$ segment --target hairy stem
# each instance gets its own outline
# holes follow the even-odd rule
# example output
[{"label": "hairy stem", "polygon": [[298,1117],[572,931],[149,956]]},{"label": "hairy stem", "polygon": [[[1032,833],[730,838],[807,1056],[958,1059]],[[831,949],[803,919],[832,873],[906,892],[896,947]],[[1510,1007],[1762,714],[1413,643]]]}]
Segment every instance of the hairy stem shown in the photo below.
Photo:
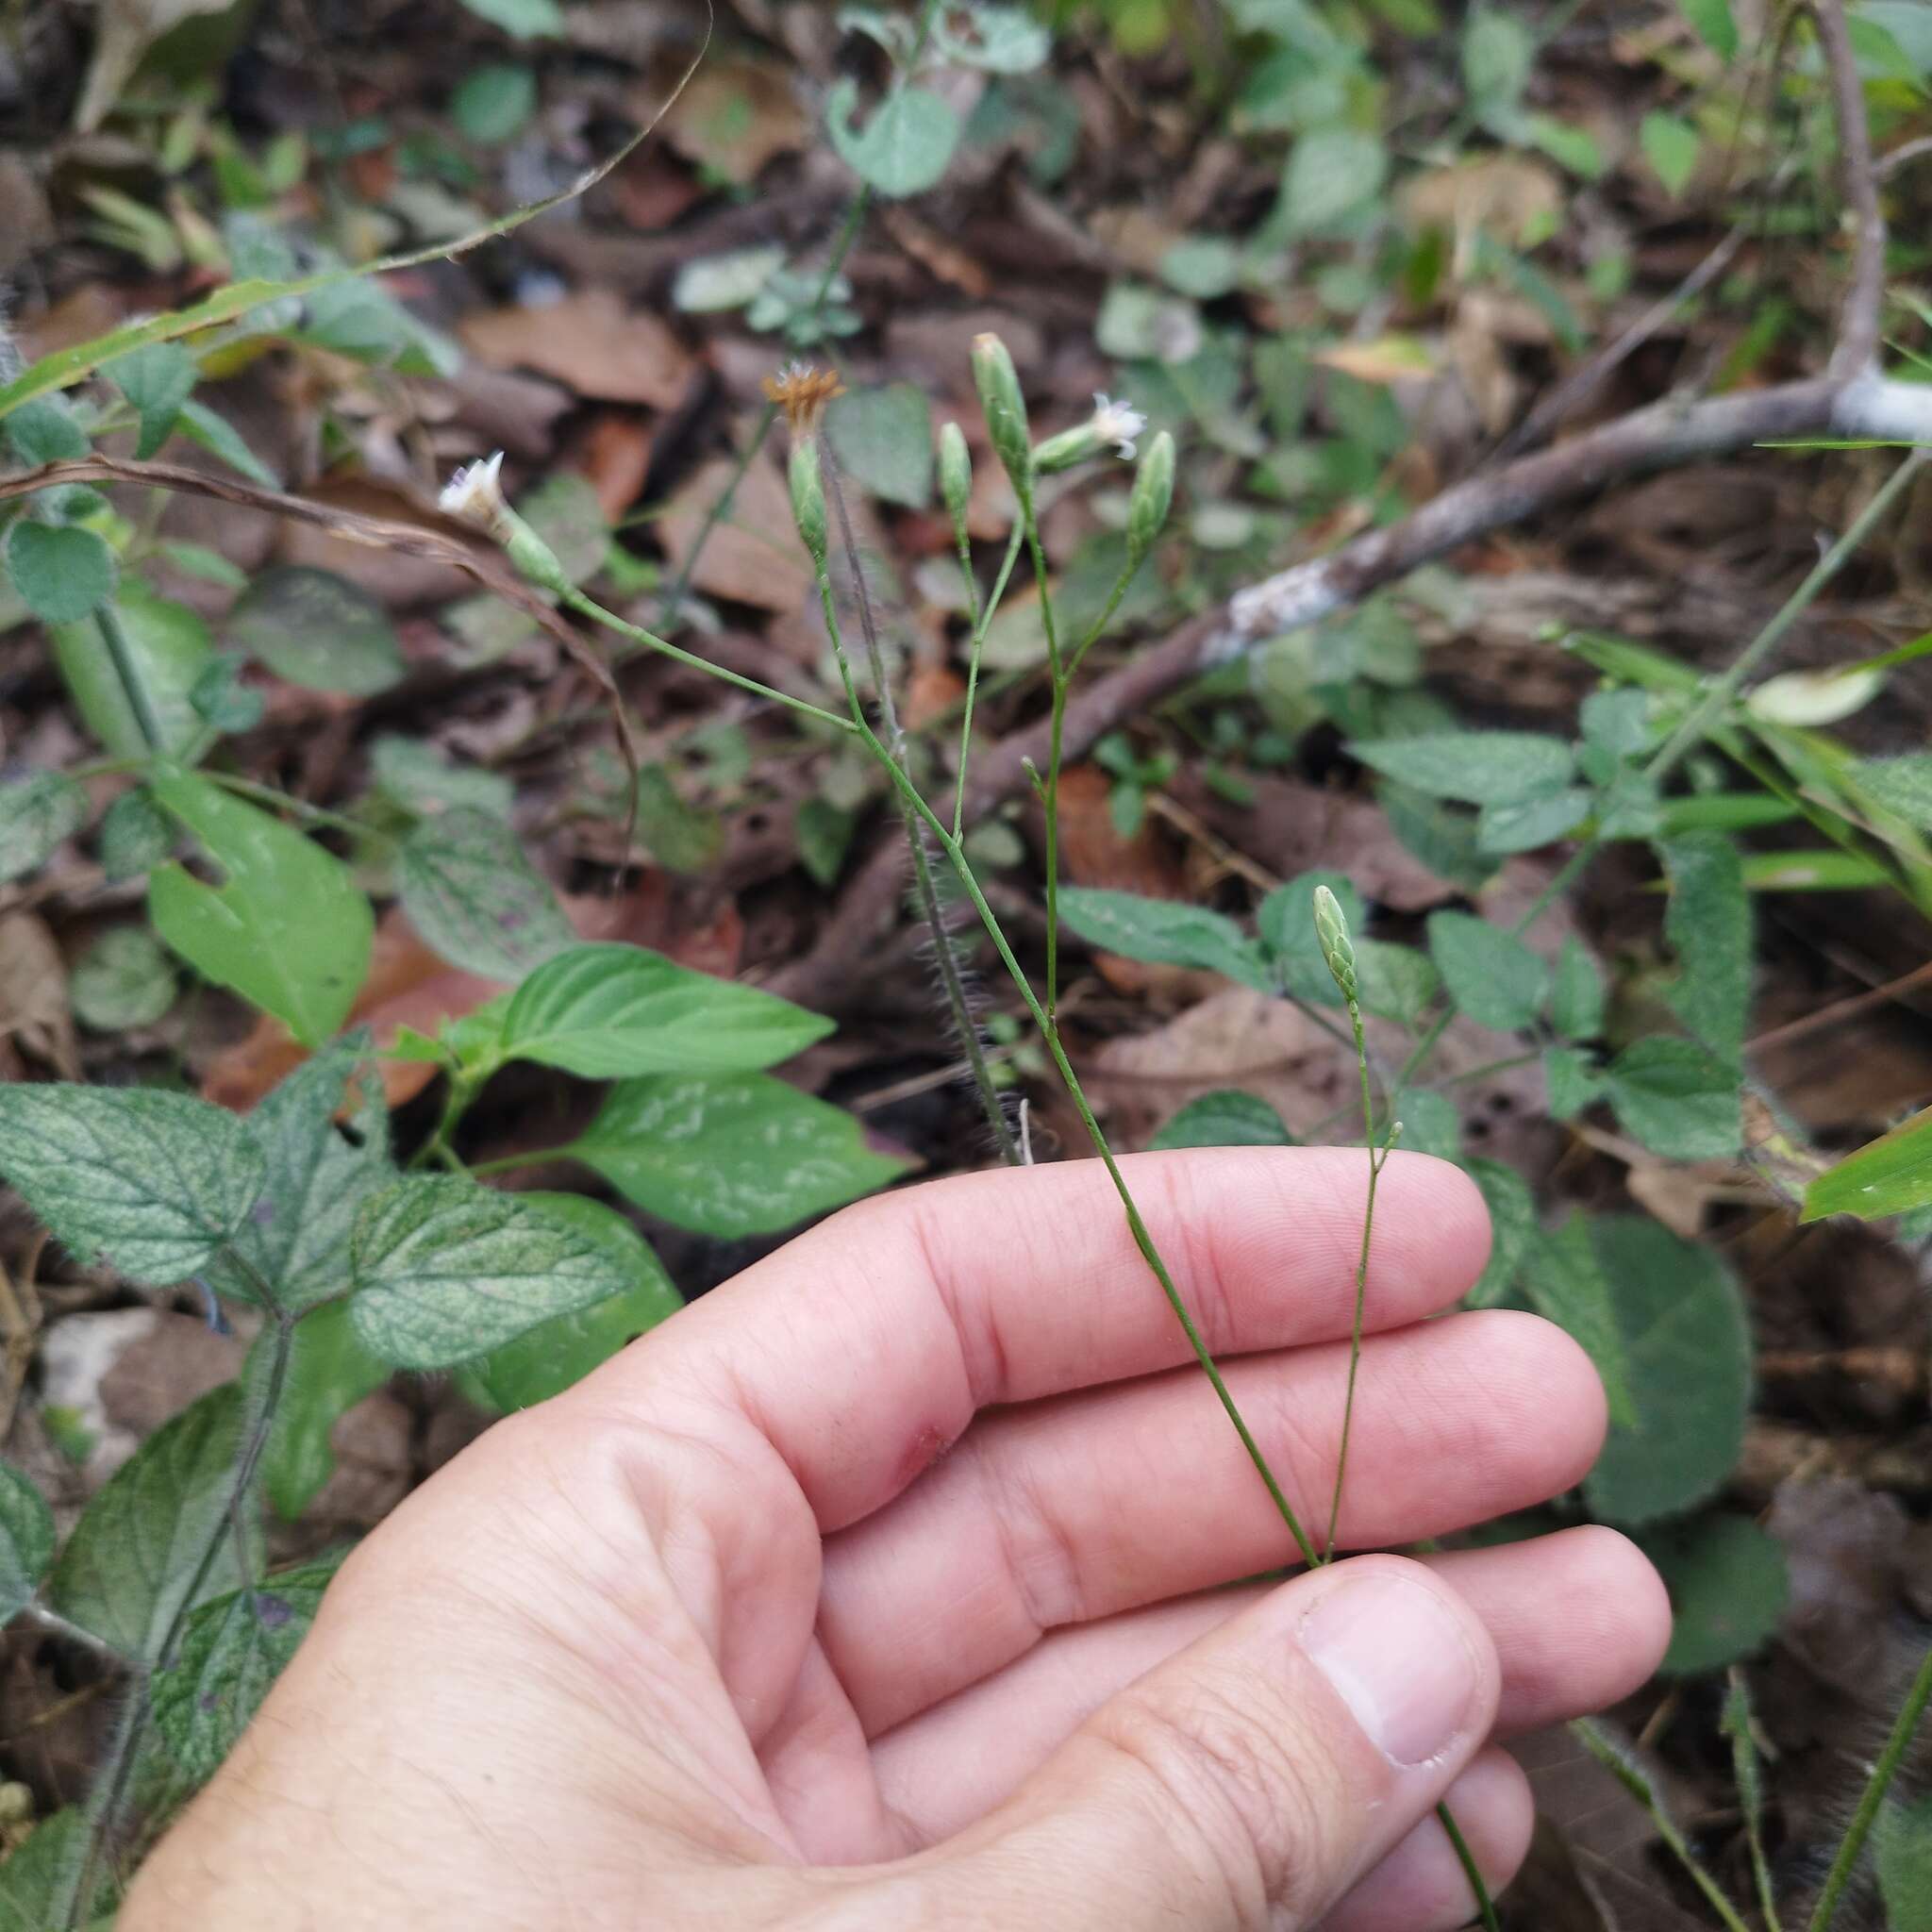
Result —
[{"label": "hairy stem", "polygon": [[1348,1006],[1359,1077],[1364,1137],[1369,1162],[1368,1186],[1357,1269],[1350,1351],[1342,1419],[1324,1558],[1332,1562],[1336,1552],[1340,1512],[1342,1502],[1363,1330],[1367,1275],[1377,1185],[1384,1158],[1375,1145],[1374,1114],[1359,1003],[1351,997]]}]

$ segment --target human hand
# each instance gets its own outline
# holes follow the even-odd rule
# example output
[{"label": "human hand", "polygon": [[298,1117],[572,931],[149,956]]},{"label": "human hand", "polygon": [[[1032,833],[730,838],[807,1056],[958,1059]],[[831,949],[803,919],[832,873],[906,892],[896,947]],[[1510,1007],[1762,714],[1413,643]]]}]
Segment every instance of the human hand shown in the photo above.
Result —
[{"label": "human hand", "polygon": [[[1527,1788],[1492,1737],[1602,1707],[1648,1675],[1669,1634],[1661,1586],[1633,1547],[1602,1528],[1423,1560],[1366,1556],[1276,1585],[1233,1584],[1293,1555],[1278,1518],[1133,1244],[1098,1161],[951,1179],[850,1209],[697,1303],[560,1398],[502,1423],[421,1489],[351,1556],[304,1645],[219,1775],[146,1863],[118,1921],[123,1932],[674,1927],[1039,1927],[1057,1932],[1256,1927],[1424,1932],[1469,1917],[1469,1890],[1431,1808],[1446,1795],[1492,1886],[1514,1872],[1530,1832]],[[1590,1363],[1560,1330],[1520,1313],[1434,1315],[1475,1278],[1488,1241],[1476,1191],[1446,1163],[1397,1153],[1381,1176],[1341,1542],[1358,1549],[1424,1540],[1533,1503],[1577,1481],[1597,1452],[1605,1407]],[[1254,1432],[1305,1521],[1324,1524],[1341,1409],[1367,1163],[1358,1151],[1236,1150],[1142,1156],[1122,1165]]]}]

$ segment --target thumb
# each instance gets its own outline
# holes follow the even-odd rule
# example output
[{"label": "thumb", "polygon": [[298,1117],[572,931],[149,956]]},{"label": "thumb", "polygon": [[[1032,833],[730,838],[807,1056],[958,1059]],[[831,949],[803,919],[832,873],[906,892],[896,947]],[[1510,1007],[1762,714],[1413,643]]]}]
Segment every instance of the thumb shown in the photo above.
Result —
[{"label": "thumb", "polygon": [[1051,1925],[1058,1932],[1137,1932],[1185,1924],[1198,1932],[1310,1926],[1425,1817],[1491,1730],[1500,1672],[1484,1624],[1439,1576],[1405,1558],[1374,1556],[1304,1574],[1115,1695],[1008,1801],[947,1849],[964,1923]]}]

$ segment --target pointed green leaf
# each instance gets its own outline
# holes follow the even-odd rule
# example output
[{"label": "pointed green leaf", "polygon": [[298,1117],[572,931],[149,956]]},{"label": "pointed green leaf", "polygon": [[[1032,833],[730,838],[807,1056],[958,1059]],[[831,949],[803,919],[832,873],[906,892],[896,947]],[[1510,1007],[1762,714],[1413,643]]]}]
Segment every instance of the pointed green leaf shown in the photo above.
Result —
[{"label": "pointed green leaf", "polygon": [[934,457],[929,401],[924,389],[913,383],[901,383],[851,392],[834,399],[824,414],[824,433],[844,473],[873,497],[924,510],[931,501]]},{"label": "pointed green leaf", "polygon": [[134,457],[142,461],[155,456],[173,431],[182,408],[194,389],[200,372],[194,357],[179,344],[156,341],[119,358],[112,366],[112,377],[138,413],[140,426]]},{"label": "pointed green leaf", "polygon": [[1290,234],[1300,238],[1324,230],[1375,198],[1386,175],[1389,158],[1386,147],[1375,135],[1344,125],[1318,126],[1297,137],[1283,175],[1280,209]]},{"label": "pointed green leaf", "polygon": [[1148,1141],[1149,1151],[1224,1146],[1291,1146],[1299,1144],[1275,1109],[1258,1097],[1234,1090],[1221,1090],[1196,1097],[1172,1116]]},{"label": "pointed green leaf", "polygon": [[1655,1036],[1633,1042],[1607,1070],[1607,1093],[1624,1127],[1649,1149],[1667,1158],[1690,1161],[1728,1158],[1736,1153],[1742,1136],[1739,1074],[1692,1041]]},{"label": "pointed green leaf", "polygon": [[[157,723],[163,753],[181,758],[207,734],[192,695],[213,661],[213,646],[206,623],[188,607],[159,596],[136,576],[123,578],[109,614],[119,622],[126,667],[145,695],[144,714]],[[107,647],[98,620],[54,625],[51,634],[59,669],[84,722],[108,753],[119,758],[144,759],[152,753],[141,718],[128,699],[121,673]]]},{"label": "pointed green leaf", "polygon": [[258,573],[230,610],[224,624],[224,636],[232,646],[249,653],[283,679],[303,688],[358,697],[372,696],[400,682],[406,669],[396,634],[381,606],[358,585],[329,571],[289,564]]},{"label": "pointed green leaf", "polygon": [[[55,1565],[47,1594],[54,1608],[131,1658],[154,1664],[176,1612],[192,1598],[203,1601],[242,1582],[232,1538],[218,1534],[227,1516],[243,1415],[240,1384],[229,1383],[203,1397],[147,1438],[91,1502]],[[219,1544],[218,1556],[202,1574],[202,1558],[212,1541]]]},{"label": "pointed green leaf", "polygon": [[1753,958],[1752,914],[1739,851],[1729,840],[1715,832],[1698,832],[1657,843],[1671,887],[1665,924],[1666,938],[1681,963],[1678,979],[1668,994],[1669,1003],[1696,1039],[1725,1061],[1740,1061],[1750,1013]]},{"label": "pointed green leaf", "polygon": [[392,1373],[390,1363],[364,1344],[353,1326],[350,1301],[345,1299],[318,1306],[297,1323],[283,1391],[262,1457],[261,1471],[265,1492],[277,1514],[288,1522],[297,1521],[337,1467],[331,1433],[342,1415],[389,1381]]},{"label": "pointed green leaf", "polygon": [[1932,1108],[1915,1115],[1816,1176],[1807,1186],[1801,1218],[1807,1223],[1837,1213],[1848,1213],[1869,1221],[1911,1211],[1932,1202]]},{"label": "pointed green leaf", "polygon": [[582,1309],[551,1318],[457,1371],[459,1384],[477,1405],[506,1413],[542,1403],[575,1384],[637,1337],[677,1311],[684,1304],[650,1246],[624,1216],[603,1203],[576,1194],[535,1191],[518,1197],[533,1208],[572,1227],[607,1252],[625,1288]]},{"label": "pointed green leaf", "polygon": [[342,1024],[367,974],[374,932],[374,912],[344,865],[315,841],[197,775],[172,769],[157,773],[150,784],[158,803],[192,831],[224,874],[220,886],[209,886],[175,862],[162,866],[151,876],[150,913],[160,937],[202,974],[281,1020],[301,1043],[318,1046]]},{"label": "pointed green leaf", "polygon": [[25,403],[6,419],[6,441],[22,465],[32,469],[56,461],[80,459],[92,454],[92,443],[63,398],[49,396]]},{"label": "pointed green leaf", "polygon": [[519,986],[508,1008],[501,1045],[504,1058],[539,1061],[591,1079],[614,1078],[658,1073],[729,1073],[762,1069],[789,1058],[832,1031],[834,1023],[762,991],[684,968],[655,952],[616,942],[575,946],[541,965]]},{"label": "pointed green leaf", "polygon": [[514,984],[540,964],[575,944],[575,936],[546,884],[529,863],[510,828],[491,813],[458,806],[418,824],[405,842],[401,855],[400,886],[404,909],[422,939],[450,963],[484,976]]},{"label": "pointed green leaf", "polygon": [[1058,893],[1059,915],[1069,928],[1094,946],[1137,961],[1173,965],[1215,972],[1260,991],[1273,991],[1273,981],[1257,945],[1243,935],[1232,920],[1208,909],[1110,890],[1067,887]]},{"label": "pointed green leaf", "polygon": [[1502,856],[1538,849],[1570,834],[1589,816],[1594,795],[1583,787],[1566,786],[1505,804],[1487,804],[1481,808],[1477,824],[1477,847],[1486,855]]},{"label": "pointed green leaf", "polygon": [[1546,1082],[1547,1110],[1552,1119],[1559,1122],[1574,1119],[1598,1097],[1604,1084],[1589,1056],[1571,1047],[1552,1046],[1545,1049],[1541,1059]]},{"label": "pointed green leaf", "polygon": [[0,1624],[5,1624],[32,1599],[52,1562],[57,1537],[50,1508],[32,1480],[10,1463],[0,1461]]},{"label": "pointed green leaf", "polygon": [[262,1154],[236,1116],[192,1097],[143,1089],[114,1090],[60,1084],[0,1085],[0,1169],[53,1234],[85,1265],[99,1259],[131,1281],[149,1286],[172,1285],[206,1268],[215,1251],[237,1228],[261,1191],[266,1171]]},{"label": "pointed green leaf", "polygon": [[1556,791],[1568,783],[1574,768],[1574,752],[1568,742],[1542,735],[1507,731],[1429,732],[1409,737],[1353,742],[1347,748],[1357,760],[1418,791],[1478,806],[1509,806]]},{"label": "pointed green leaf", "polygon": [[1615,1289],[1592,1245],[1591,1221],[1579,1212],[1553,1231],[1532,1239],[1522,1277],[1529,1300],[1538,1311],[1568,1331],[1591,1357],[1604,1384],[1611,1416],[1618,1424],[1634,1424],[1638,1414],[1632,1396],[1624,1341],[1616,1315]]},{"label": "pointed green leaf", "polygon": [[1600,1037],[1605,1018],[1605,991],[1602,977],[1589,950],[1574,933],[1565,937],[1555,972],[1551,998],[1551,1020],[1557,1032],[1571,1041],[1587,1041]]},{"label": "pointed green leaf", "polygon": [[1514,1287],[1538,1226],[1534,1193],[1519,1173],[1502,1162],[1487,1159],[1472,1159],[1466,1168],[1479,1188],[1489,1210],[1491,1229],[1491,1257],[1480,1278],[1464,1297],[1464,1306],[1477,1309],[1502,1304]]},{"label": "pointed green leaf", "polygon": [[1874,1863],[1889,1932],[1932,1932],[1932,1795],[1904,1798],[1894,1795],[1884,1801],[1874,1832]]},{"label": "pointed green leaf", "polygon": [[33,616],[49,625],[75,622],[90,615],[111,597],[119,570],[114,554],[98,534],[75,525],[48,525],[25,516],[12,523],[6,541],[7,574]]},{"label": "pointed green leaf", "polygon": [[683,1228],[727,1238],[779,1231],[870,1192],[906,1171],[906,1161],[871,1151],[855,1118],[769,1075],[757,1073],[711,1077],[666,1075],[625,1081],[613,1089],[591,1127],[569,1150],[644,1210]]},{"label": "pointed green leaf", "polygon": [[1645,156],[1671,196],[1680,196],[1695,172],[1701,141],[1694,127],[1679,118],[1658,110],[1645,114],[1640,125],[1640,141]]},{"label": "pointed green leaf", "polygon": [[27,1839],[0,1862],[0,1932],[46,1932],[70,1924],[73,1903],[83,1875],[91,1836],[88,1814],[80,1805],[67,1806],[36,1824]]},{"label": "pointed green leaf", "polygon": [[1852,765],[1847,775],[1854,785],[1883,808],[1921,829],[1932,829],[1932,751],[1878,759],[1861,760]]},{"label": "pointed green leaf", "polygon": [[1666,1585],[1673,1611],[1673,1634],[1658,1671],[1665,1676],[1682,1676],[1718,1670],[1752,1655],[1776,1633],[1790,1592],[1782,1544],[1749,1518],[1733,1512],[1715,1512],[1653,1530],[1640,1541]]},{"label": "pointed green leaf", "polygon": [[1426,924],[1430,952],[1450,995],[1465,1014],[1495,1031],[1519,1031],[1532,1026],[1549,991],[1550,976],[1546,963],[1518,938],[1480,918],[1446,909],[1430,915]]},{"label": "pointed green leaf", "polygon": [[1682,11],[1691,26],[1712,50],[1726,61],[1734,58],[1739,50],[1740,37],[1729,0],[1682,0]]},{"label": "pointed green leaf", "polygon": [[9,881],[28,874],[45,862],[58,845],[81,827],[89,813],[87,791],[66,775],[50,771],[0,788],[0,881]]},{"label": "pointed green leaf", "polygon": [[230,467],[265,489],[279,490],[281,478],[254,454],[233,425],[226,418],[197,401],[190,400],[182,405],[176,424],[182,433]]},{"label": "pointed green leaf", "polygon": [[459,1176],[404,1178],[365,1203],[353,1236],[353,1324],[359,1341],[395,1366],[424,1370],[448,1367],[497,1347],[551,1317],[584,1307],[629,1286],[605,1247],[516,1199]]}]

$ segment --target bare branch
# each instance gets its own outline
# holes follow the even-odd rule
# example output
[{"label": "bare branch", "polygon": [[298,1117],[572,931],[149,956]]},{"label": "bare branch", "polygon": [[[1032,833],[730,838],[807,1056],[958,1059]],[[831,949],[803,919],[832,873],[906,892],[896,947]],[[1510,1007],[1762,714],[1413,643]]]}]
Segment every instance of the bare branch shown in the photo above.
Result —
[{"label": "bare branch", "polygon": [[1863,90],[1841,0],[1813,0],[1811,11],[1833,92],[1842,161],[1841,192],[1855,226],[1853,268],[1841,307],[1837,340],[1826,372],[1831,378],[1849,379],[1874,365],[1879,342],[1886,247],[1886,228],[1879,203]]}]

